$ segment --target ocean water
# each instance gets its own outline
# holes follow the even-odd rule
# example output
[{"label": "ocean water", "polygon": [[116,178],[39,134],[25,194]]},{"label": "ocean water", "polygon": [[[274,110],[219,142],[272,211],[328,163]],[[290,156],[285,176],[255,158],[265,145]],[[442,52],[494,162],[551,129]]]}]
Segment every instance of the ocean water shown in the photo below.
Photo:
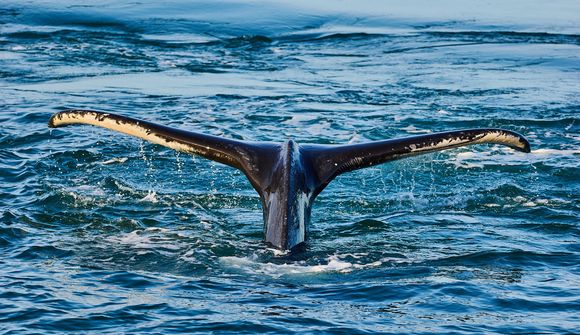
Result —
[{"label": "ocean water", "polygon": [[[330,3],[306,1],[168,1],[0,1],[0,334],[168,334],[172,333],[463,334],[580,334],[580,117],[580,4],[576,1],[496,1],[466,3],[461,1],[360,1]],[[346,174],[337,179],[316,199],[307,250],[292,255],[269,249],[262,241],[262,215],[259,198],[240,171],[105,130],[86,126],[49,130],[46,123],[52,113],[69,108],[83,108],[114,112],[181,128],[235,139],[281,141],[291,138],[302,143],[354,143],[464,128],[499,127],[520,132],[529,138],[533,152],[525,154],[497,146],[474,146],[416,157]]]}]

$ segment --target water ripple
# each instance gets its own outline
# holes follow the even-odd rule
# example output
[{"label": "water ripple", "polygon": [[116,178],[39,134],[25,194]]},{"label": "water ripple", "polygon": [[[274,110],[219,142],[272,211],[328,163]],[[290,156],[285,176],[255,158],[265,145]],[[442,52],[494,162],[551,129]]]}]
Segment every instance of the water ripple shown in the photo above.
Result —
[{"label": "water ripple", "polygon": [[[416,333],[491,333],[575,333],[578,326],[579,185],[578,46],[577,3],[567,0],[556,6],[535,1],[525,9],[511,2],[480,4],[475,12],[456,0],[436,7],[419,0],[412,5],[399,0],[386,7],[371,1],[335,4],[332,8],[308,1],[284,1],[276,4],[230,1],[172,1],[166,4],[99,1],[86,5],[33,1],[26,4],[9,0],[0,9],[0,252],[0,320],[4,333],[38,334],[87,333],[324,333],[333,334]],[[237,170],[99,129],[84,127],[49,130],[46,123],[51,113],[69,108],[88,108],[116,112],[180,128],[236,139],[336,144],[357,143],[461,128],[500,127],[524,133],[533,145],[531,155],[489,145],[464,148],[399,161],[343,175],[332,182],[315,202],[307,249],[297,254],[270,249],[262,243],[262,204],[244,175]]]}]

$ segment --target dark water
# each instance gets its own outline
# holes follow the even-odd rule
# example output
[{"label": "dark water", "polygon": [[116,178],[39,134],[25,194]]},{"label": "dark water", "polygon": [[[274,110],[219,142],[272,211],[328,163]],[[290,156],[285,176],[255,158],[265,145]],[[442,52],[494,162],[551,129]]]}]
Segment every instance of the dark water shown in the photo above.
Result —
[{"label": "dark water", "polygon": [[[72,1],[1,1],[0,10],[0,334],[234,333],[439,333],[556,334],[580,332],[579,156],[580,150],[580,31],[578,2],[485,2],[474,8],[459,1],[429,2],[340,2],[331,6],[307,2],[201,2],[177,1],[161,4],[103,1],[84,6]],[[534,151],[528,155],[495,146],[470,147],[409,159],[338,177],[321,195],[315,203],[308,250],[298,255],[279,255],[262,244],[262,215],[257,195],[239,171],[100,129],[83,126],[49,131],[46,124],[51,113],[70,107],[112,111],[173,126],[232,138],[320,143],[352,143],[469,127],[500,127],[520,132],[530,139]]]}]

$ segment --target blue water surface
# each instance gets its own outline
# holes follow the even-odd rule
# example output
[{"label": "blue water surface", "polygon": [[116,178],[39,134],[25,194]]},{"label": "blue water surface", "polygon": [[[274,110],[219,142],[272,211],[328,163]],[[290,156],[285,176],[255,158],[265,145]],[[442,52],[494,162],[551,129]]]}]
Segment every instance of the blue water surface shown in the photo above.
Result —
[{"label": "blue water surface", "polygon": [[[439,1],[273,2],[251,1],[24,1],[2,0],[0,6],[0,334],[168,334],[172,333],[461,334],[580,334],[580,168],[580,6],[578,1]],[[46,123],[52,113],[68,108],[84,108],[115,112],[176,127],[235,139],[281,141],[291,138],[302,143],[354,143],[464,128],[499,127],[520,132],[529,138],[533,151],[527,155],[504,147],[481,145],[416,157],[346,174],[337,179],[316,199],[307,250],[289,255],[268,248],[262,241],[262,213],[258,196],[240,171],[197,157],[193,157],[119,134],[88,126],[49,130]]]}]

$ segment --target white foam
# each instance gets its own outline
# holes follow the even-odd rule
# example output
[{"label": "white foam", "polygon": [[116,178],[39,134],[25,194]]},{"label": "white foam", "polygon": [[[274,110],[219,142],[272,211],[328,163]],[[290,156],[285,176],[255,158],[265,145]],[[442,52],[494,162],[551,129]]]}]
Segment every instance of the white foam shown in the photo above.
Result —
[{"label": "white foam", "polygon": [[403,130],[407,132],[407,133],[416,134],[421,134],[428,133],[432,132],[430,130],[426,130],[420,129],[412,125],[409,126],[404,128],[401,128],[401,130]]},{"label": "white foam", "polygon": [[166,250],[177,251],[181,249],[183,243],[178,243],[174,240],[164,236],[169,230],[161,228],[148,228],[144,230],[137,230],[118,236],[112,236],[109,240],[116,243],[128,246],[135,249],[148,249],[155,250],[158,252],[167,254],[167,252],[162,252],[161,249]]},{"label": "white foam", "polygon": [[122,157],[118,158],[114,158],[101,162],[102,165],[107,165],[115,163],[123,163],[127,161],[129,159],[126,157]]},{"label": "white foam", "polygon": [[157,203],[158,201],[156,192],[151,190],[148,190],[148,194],[146,196],[139,200],[141,202],[148,202]]},{"label": "white foam", "polygon": [[513,208],[521,206],[524,207],[535,207],[539,206],[552,207],[558,207],[570,203],[570,201],[559,198],[548,199],[542,198],[530,198],[522,196],[517,196],[510,199],[510,203],[505,203],[501,204],[497,203],[487,203],[482,205],[489,208],[496,208],[500,207],[507,208]]},{"label": "white foam", "polygon": [[535,149],[537,150],[532,150],[531,154],[539,155],[560,156],[567,156],[580,155],[580,149],[570,149],[566,150],[550,149]]},{"label": "white foam", "polygon": [[[58,192],[64,195],[72,197],[74,201],[73,205],[74,207],[90,205],[95,205],[100,206],[111,202],[115,200],[115,197],[107,197],[105,191],[98,186],[94,185],[80,185],[75,187],[68,187],[60,189]],[[83,181],[79,180],[75,180],[75,182],[82,183]]]},{"label": "white foam", "polygon": [[220,257],[219,261],[226,267],[246,273],[267,275],[276,278],[287,275],[298,275],[336,272],[341,273],[347,273],[357,269],[381,266],[382,261],[378,261],[366,264],[357,264],[340,259],[349,255],[334,255],[327,258],[327,264],[309,265],[302,262],[279,264],[269,263],[260,263],[255,255],[250,257]]},{"label": "white foam", "polygon": [[[511,149],[502,147],[498,147],[490,150],[477,152],[471,151],[460,152],[456,154],[455,166],[462,168],[483,168],[484,166],[505,165],[526,165],[534,163],[543,163],[548,165],[567,166],[573,165],[577,166],[576,158],[580,153],[580,149],[536,149],[528,153],[517,152]],[[571,160],[568,158],[575,158]]]},{"label": "white foam", "polygon": [[526,198],[522,196],[516,196],[513,200],[518,203],[525,207],[533,207],[542,206],[555,207],[570,203],[571,202],[566,200],[557,198],[551,199],[542,199],[544,198],[532,199]]},{"label": "white foam", "polygon": [[125,185],[115,180],[114,182],[117,188],[120,190],[125,192],[136,193],[136,190],[131,187]]},{"label": "white foam", "polygon": [[318,116],[310,114],[296,114],[292,116],[292,118],[283,122],[284,124],[293,125],[300,125],[304,122],[312,121],[317,119],[319,117]]},{"label": "white foam", "polygon": [[181,260],[192,263],[195,263],[197,260],[195,256],[195,252],[193,249],[188,251],[180,257]]},{"label": "white foam", "polygon": [[288,255],[291,252],[288,250],[284,250],[269,248],[266,249],[266,250],[273,253],[273,255],[277,257],[282,256]]}]

